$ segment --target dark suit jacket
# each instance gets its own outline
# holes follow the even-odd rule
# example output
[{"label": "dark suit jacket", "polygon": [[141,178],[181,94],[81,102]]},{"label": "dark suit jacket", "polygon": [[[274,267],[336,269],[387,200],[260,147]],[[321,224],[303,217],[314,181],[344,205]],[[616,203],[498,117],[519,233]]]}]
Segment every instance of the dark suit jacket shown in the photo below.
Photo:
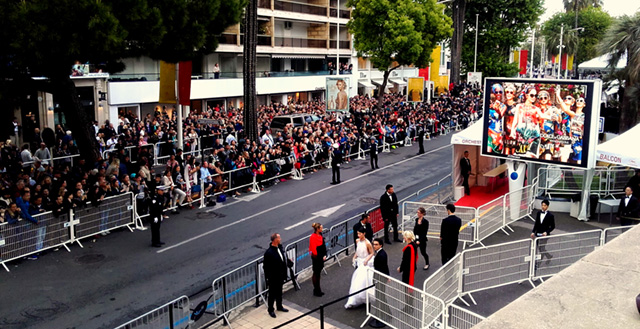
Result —
[{"label": "dark suit jacket", "polygon": [[389,275],[390,275],[390,273],[388,265],[388,259],[386,251],[382,249],[380,249],[377,253],[374,258],[374,269],[384,274]]},{"label": "dark suit jacket", "polygon": [[440,231],[441,243],[444,245],[456,245],[457,247],[458,241],[458,237],[461,225],[461,219],[455,215],[451,215],[443,219],[441,226],[441,233]]},{"label": "dark suit jacket", "polygon": [[[367,223],[365,227],[365,237],[368,241],[372,242],[373,238],[373,232],[372,227],[370,223]],[[357,234],[359,230],[359,229],[363,227],[362,222],[358,222],[353,226],[354,244],[357,248],[357,241],[358,239]]]},{"label": "dark suit jacket", "polygon": [[555,228],[555,219],[553,214],[548,210],[543,223],[540,222],[541,215],[542,211],[538,211],[535,219],[535,223],[532,231],[536,236],[543,233],[547,233],[548,236]]},{"label": "dark suit jacket", "polygon": [[628,204],[629,205],[625,205],[625,200],[626,196],[621,199],[619,207],[617,216],[620,217],[630,217],[634,218],[638,217],[638,212],[640,207],[640,203],[636,197],[632,195]]},{"label": "dark suit jacket", "polygon": [[286,254],[282,245],[277,246],[282,254],[283,258],[280,257],[276,248],[270,245],[266,251],[264,255],[263,266],[265,277],[267,280],[273,283],[284,283],[287,277]]},{"label": "dark suit jacket", "polygon": [[472,169],[470,163],[471,162],[467,162],[467,159],[463,157],[460,159],[460,163],[461,173],[463,176],[468,176],[470,173]]},{"label": "dark suit jacket", "polygon": [[371,142],[373,143],[370,143],[369,155],[373,157],[376,156],[377,156],[378,152],[378,148],[377,150],[378,144],[375,142]]},{"label": "dark suit jacket", "polygon": [[381,214],[383,219],[395,219],[397,214],[399,213],[398,202],[397,197],[395,193],[391,194],[391,201],[386,192],[380,197],[380,206]]},{"label": "dark suit jacket", "polygon": [[342,152],[339,150],[334,150],[332,154],[332,162],[331,160],[332,165],[340,164],[344,162],[343,161]]}]

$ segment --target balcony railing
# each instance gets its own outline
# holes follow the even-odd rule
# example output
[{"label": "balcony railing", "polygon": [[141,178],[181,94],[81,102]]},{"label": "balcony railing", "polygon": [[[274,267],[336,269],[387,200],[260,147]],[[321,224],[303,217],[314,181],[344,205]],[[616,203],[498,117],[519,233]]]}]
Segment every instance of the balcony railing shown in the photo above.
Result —
[{"label": "balcony railing", "polygon": [[[257,41],[257,45],[262,46],[271,46],[271,36],[269,35],[258,35]],[[241,46],[243,43],[244,45],[244,35],[243,33],[240,37]]]},{"label": "balcony railing", "polygon": [[[260,71],[256,73],[257,78],[272,77],[296,77],[322,75],[329,75],[330,71]],[[152,81],[156,81],[159,80],[159,73],[140,73],[138,74],[118,74],[110,76],[109,81],[114,82]],[[219,78],[222,79],[236,79],[244,77],[242,72],[221,72]],[[203,72],[205,73],[194,75],[192,76],[192,80],[207,79],[214,79],[214,72]],[[333,74],[337,73],[334,70]]]},{"label": "balcony railing", "polygon": [[326,48],[326,40],[322,39],[313,39],[295,38],[291,38],[275,37],[275,47],[292,47],[315,48]]},{"label": "balcony railing", "polygon": [[[339,41],[340,47],[340,49],[350,49],[351,47],[350,41],[348,40],[344,41]],[[332,49],[336,49],[336,40],[330,40],[330,48]]]},{"label": "balcony railing", "polygon": [[258,0],[258,8],[269,9],[271,9],[271,0]]},{"label": "balcony railing", "polygon": [[350,19],[350,10],[340,9],[339,10],[336,8],[332,7],[331,9],[330,7],[330,16],[332,17],[336,17],[346,19]]},{"label": "balcony railing", "polygon": [[229,44],[236,45],[237,43],[237,34],[228,34],[224,33],[218,38],[218,42],[221,44]]},{"label": "balcony railing", "polygon": [[315,15],[326,16],[327,12],[325,6],[312,5],[307,3],[288,1],[275,0],[274,5],[274,9],[277,10],[293,12]]}]

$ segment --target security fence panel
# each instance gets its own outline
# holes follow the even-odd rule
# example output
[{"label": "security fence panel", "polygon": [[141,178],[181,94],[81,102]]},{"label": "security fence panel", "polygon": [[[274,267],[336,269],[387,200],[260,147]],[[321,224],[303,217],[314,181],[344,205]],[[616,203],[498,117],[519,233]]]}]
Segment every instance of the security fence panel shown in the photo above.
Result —
[{"label": "security fence panel", "polygon": [[607,228],[603,230],[603,244],[609,243],[612,240],[633,227],[634,226],[624,226],[622,227],[615,227]]},{"label": "security fence panel", "polygon": [[288,255],[293,255],[296,259],[292,259],[294,263],[295,274],[298,274],[308,268],[312,267],[312,262],[311,255],[309,251],[309,246],[310,238],[307,236],[296,241],[286,246],[285,251]]},{"label": "security fence panel", "polygon": [[529,215],[531,212],[531,206],[534,199],[534,184],[509,193],[504,195],[505,200],[504,203],[505,225],[509,224]]},{"label": "security fence panel", "polygon": [[568,267],[586,255],[594,251],[596,247],[600,246],[602,230],[591,230],[582,232],[548,236],[536,238],[535,242],[534,257],[534,265],[532,278],[535,279],[553,275]]},{"label": "security fence panel", "polygon": [[462,329],[470,329],[484,320],[485,318],[482,316],[453,304],[448,306],[448,319],[447,328]]},{"label": "security fence panel", "polygon": [[427,293],[441,300],[446,304],[449,304],[459,296],[459,284],[461,273],[460,263],[462,254],[458,253],[448,262],[425,280],[423,284],[423,290]]},{"label": "security fence panel", "polygon": [[444,311],[444,303],[439,299],[434,296],[425,293],[421,290],[411,286],[391,277],[376,271],[372,268],[368,268],[369,273],[373,278],[373,283],[375,286],[367,291],[367,315],[376,319],[388,325],[393,328],[404,329],[427,328],[440,318]]},{"label": "security fence panel", "polygon": [[74,226],[74,235],[75,239],[82,239],[100,233],[124,226],[135,225],[135,221],[133,199],[133,193],[128,193],[106,198],[96,206],[89,203],[83,208],[74,208],[74,219],[76,223]]},{"label": "security fence panel", "polygon": [[504,197],[502,196],[477,208],[478,215],[477,219],[478,223],[478,227],[477,242],[480,242],[495,232],[501,229],[504,222],[503,220],[504,216],[503,205]]},{"label": "security fence panel", "polygon": [[[259,277],[261,272],[257,267],[262,266],[261,258],[249,263],[222,276],[214,280],[212,284],[214,298],[212,307],[214,308],[215,314],[219,316],[227,314],[247,302],[261,296],[263,292],[260,288],[261,277]],[[221,303],[222,307],[217,306]]]},{"label": "security fence panel", "polygon": [[348,221],[345,221],[334,225],[329,229],[329,233],[325,237],[327,245],[328,243],[327,249],[328,253],[327,257],[333,256],[344,250],[348,248],[348,240],[349,225]]},{"label": "security fence panel", "polygon": [[189,299],[186,295],[161,306],[137,318],[115,328],[116,329],[163,329],[167,328],[184,329],[191,328],[190,317],[191,312]]},{"label": "security fence panel", "polygon": [[452,176],[450,174],[438,182],[438,188],[437,192],[438,196],[438,203],[443,203],[448,202],[453,199],[454,195],[453,191],[454,189],[452,180]]},{"label": "security fence panel", "polygon": [[38,222],[37,224],[24,219],[14,224],[10,224],[6,222],[0,224],[0,262],[8,272],[8,268],[5,263],[28,255],[64,245],[71,242],[71,238],[69,228],[69,216],[66,214],[55,217],[52,212],[46,212],[32,217]]},{"label": "security fence panel", "polygon": [[[442,220],[448,216],[446,205],[440,204],[433,204],[417,202],[405,202],[403,205],[403,221],[404,229],[409,230],[413,230],[417,216],[417,210],[421,207],[426,210],[425,218],[429,223],[429,234],[433,236],[439,237]],[[474,208],[466,207],[456,207],[455,215],[461,218],[463,226],[461,228],[459,236],[459,241],[474,243],[475,239],[477,226],[476,221],[476,211]]]},{"label": "security fence panel", "polygon": [[517,241],[484,247],[480,248],[468,249],[462,252],[462,293],[470,293],[475,291],[484,290],[510,284],[529,280],[531,260],[531,255],[532,239],[526,239]]}]

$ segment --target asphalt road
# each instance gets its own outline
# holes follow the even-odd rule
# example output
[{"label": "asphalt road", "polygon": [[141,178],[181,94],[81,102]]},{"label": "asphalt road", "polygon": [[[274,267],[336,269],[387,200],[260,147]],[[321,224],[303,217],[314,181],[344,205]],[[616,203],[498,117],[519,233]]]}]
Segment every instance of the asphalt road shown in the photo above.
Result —
[{"label": "asphalt road", "polygon": [[56,252],[49,252],[36,261],[24,261],[10,263],[11,273],[0,272],[0,328],[112,328],[181,295],[191,295],[209,287],[215,278],[261,256],[268,245],[270,233],[280,232],[284,244],[311,233],[310,221],[289,230],[283,229],[310,218],[315,212],[342,205],[332,216],[313,219],[328,227],[374,206],[370,199],[378,200],[388,182],[394,185],[400,199],[428,185],[436,182],[451,172],[451,160],[450,135],[425,142],[426,155],[416,156],[417,145],[397,149],[379,155],[380,169],[372,172],[367,161],[353,161],[342,166],[342,185],[330,185],[331,173],[329,169],[307,174],[303,181],[287,181],[266,189],[264,193],[243,195],[237,199],[229,199],[225,205],[201,209],[187,210],[164,221],[162,228],[162,240],[168,244],[162,249],[150,248],[150,232],[119,230],[94,242],[83,240],[84,249],[73,244],[70,254],[63,249]]}]

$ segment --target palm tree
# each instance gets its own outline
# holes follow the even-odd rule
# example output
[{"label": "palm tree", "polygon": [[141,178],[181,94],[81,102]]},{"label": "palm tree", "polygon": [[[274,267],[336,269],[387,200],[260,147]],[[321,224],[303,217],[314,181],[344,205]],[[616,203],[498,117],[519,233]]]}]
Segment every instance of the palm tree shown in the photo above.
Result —
[{"label": "palm tree", "polygon": [[624,92],[622,102],[622,108],[620,120],[620,131],[622,132],[636,125],[639,119],[638,114],[638,105],[640,102],[640,11],[631,17],[626,15],[617,19],[607,31],[598,48],[601,55],[606,54],[610,54],[609,67],[614,70],[619,60],[626,54],[627,60],[626,67],[617,75],[624,80]]},{"label": "palm tree", "polygon": [[254,141],[258,140],[257,105],[256,87],[257,37],[258,32],[257,13],[257,0],[249,0],[245,9],[244,26],[243,68],[244,106],[244,125],[245,137],[249,140]]},{"label": "palm tree", "polygon": [[581,11],[590,7],[602,7],[603,5],[603,0],[563,0],[563,4],[564,6],[565,12],[569,12],[573,11],[577,12]]}]

